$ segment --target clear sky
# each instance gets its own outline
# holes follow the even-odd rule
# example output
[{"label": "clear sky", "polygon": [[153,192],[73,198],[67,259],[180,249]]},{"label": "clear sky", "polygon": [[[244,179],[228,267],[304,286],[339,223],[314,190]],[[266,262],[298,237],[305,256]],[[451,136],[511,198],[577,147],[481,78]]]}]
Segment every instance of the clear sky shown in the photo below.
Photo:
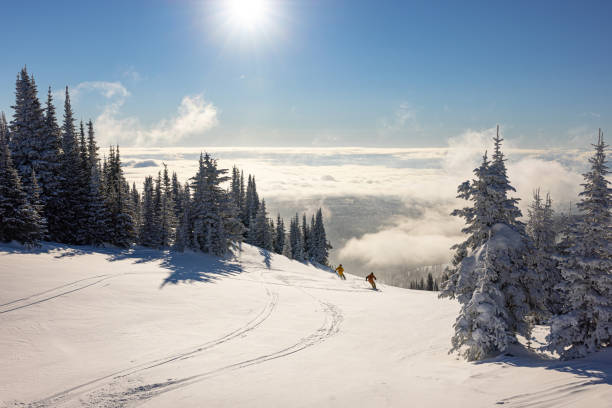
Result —
[{"label": "clear sky", "polygon": [[612,1],[494,1],[472,2],[320,0],[116,1],[54,1],[3,2],[2,9],[2,63],[0,67],[0,108],[9,111],[14,97],[14,77],[24,63],[35,76],[40,91],[51,85],[56,92],[68,85],[75,90],[74,103],[77,117],[95,119],[104,141],[148,145],[165,145],[406,146],[444,146],[448,138],[470,129],[484,129],[501,123],[507,137],[519,140],[524,147],[568,146],[599,128],[612,129]]}]

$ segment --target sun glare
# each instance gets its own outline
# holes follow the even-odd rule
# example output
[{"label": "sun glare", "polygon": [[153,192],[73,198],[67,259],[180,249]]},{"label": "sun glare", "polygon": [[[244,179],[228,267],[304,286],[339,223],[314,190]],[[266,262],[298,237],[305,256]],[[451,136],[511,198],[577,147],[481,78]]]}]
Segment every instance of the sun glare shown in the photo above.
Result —
[{"label": "sun glare", "polygon": [[228,12],[232,25],[239,29],[253,30],[262,28],[266,23],[269,17],[270,9],[270,5],[268,0],[228,0]]}]

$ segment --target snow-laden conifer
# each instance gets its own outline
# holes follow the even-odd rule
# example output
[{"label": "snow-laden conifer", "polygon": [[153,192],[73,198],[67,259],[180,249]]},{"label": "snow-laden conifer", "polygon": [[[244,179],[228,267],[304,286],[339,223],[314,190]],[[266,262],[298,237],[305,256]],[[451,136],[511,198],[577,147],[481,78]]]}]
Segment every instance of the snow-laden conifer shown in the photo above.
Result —
[{"label": "snow-laden conifer", "polygon": [[252,226],[253,230],[253,244],[261,248],[271,251],[273,248],[273,237],[270,230],[270,226],[265,203],[265,200],[262,200],[259,207],[256,217]]},{"label": "snow-laden conifer", "polygon": [[[6,126],[0,126],[0,241],[5,242],[9,242],[15,240],[25,244],[34,245],[43,238],[44,230],[44,220],[40,215],[34,206],[30,204],[27,193],[22,188],[18,173],[12,163],[10,151],[8,145]],[[35,174],[29,176],[35,178]],[[33,190],[34,195],[37,190]]]},{"label": "snow-laden conifer", "polygon": [[609,172],[606,162],[606,145],[600,130],[594,154],[589,160],[592,168],[584,176],[583,190],[580,194],[582,200],[577,204],[582,216],[569,233],[568,242],[560,261],[562,281],[559,286],[564,296],[564,312],[552,319],[548,348],[566,359],[581,357],[610,345],[612,341],[612,243],[612,190],[607,179]]},{"label": "snow-laden conifer", "polygon": [[285,246],[285,237],[286,233],[285,231],[284,222],[279,213],[277,217],[276,227],[274,237],[274,252],[279,254],[283,254],[283,250]]}]

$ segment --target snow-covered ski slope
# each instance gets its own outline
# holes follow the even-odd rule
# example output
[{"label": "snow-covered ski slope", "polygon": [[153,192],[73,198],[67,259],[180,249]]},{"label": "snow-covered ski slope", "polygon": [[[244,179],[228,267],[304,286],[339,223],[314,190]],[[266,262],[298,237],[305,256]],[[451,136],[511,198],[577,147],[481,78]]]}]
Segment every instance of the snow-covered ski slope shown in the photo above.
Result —
[{"label": "snow-covered ski slope", "polygon": [[438,300],[435,293],[383,286],[380,292],[371,291],[363,279],[348,274],[346,282],[338,279],[334,274],[244,245],[237,257],[225,260],[194,253],[179,254],[140,249],[126,251],[46,245],[30,254],[17,247],[0,246],[0,406],[63,407],[415,407],[612,407],[612,350],[569,363],[526,355],[505,356],[479,363],[468,363],[447,352],[458,305],[454,301]]}]

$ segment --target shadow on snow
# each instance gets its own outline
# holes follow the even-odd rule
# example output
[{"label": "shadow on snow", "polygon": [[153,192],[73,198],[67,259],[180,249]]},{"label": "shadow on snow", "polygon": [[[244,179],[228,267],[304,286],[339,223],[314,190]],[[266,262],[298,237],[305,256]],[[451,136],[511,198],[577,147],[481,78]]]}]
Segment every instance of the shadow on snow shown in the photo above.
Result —
[{"label": "shadow on snow", "polygon": [[521,346],[517,346],[512,351],[514,355],[503,354],[497,357],[476,362],[473,364],[493,364],[500,365],[504,364],[517,367],[540,368],[573,374],[581,378],[590,380],[584,385],[590,385],[605,384],[612,385],[612,346],[600,351],[592,354],[586,357],[572,360],[562,360],[528,350]]},{"label": "shadow on snow", "polygon": [[[160,283],[160,289],[169,284],[191,283],[198,282],[210,283],[224,276],[231,276],[243,272],[243,268],[235,259],[231,253],[224,257],[218,257],[202,253],[187,251],[183,253],[169,250],[160,250],[138,246],[129,248],[66,245],[52,242],[45,242],[37,247],[28,247],[14,243],[0,245],[0,255],[5,254],[54,254],[54,257],[59,259],[90,254],[99,254],[108,255],[107,259],[111,262],[115,261],[130,260],[134,263],[139,264],[151,262],[158,262],[164,268],[170,270],[170,274]],[[270,256],[262,253],[267,268],[270,264]]]}]

